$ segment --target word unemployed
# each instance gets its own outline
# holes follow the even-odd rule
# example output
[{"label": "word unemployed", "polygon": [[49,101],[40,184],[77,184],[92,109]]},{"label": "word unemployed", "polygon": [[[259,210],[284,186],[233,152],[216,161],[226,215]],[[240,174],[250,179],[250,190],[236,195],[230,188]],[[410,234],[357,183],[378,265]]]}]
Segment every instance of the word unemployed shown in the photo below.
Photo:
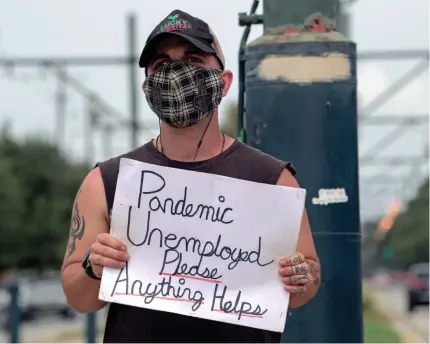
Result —
[{"label": "word unemployed", "polygon": [[179,236],[173,233],[165,235],[161,229],[157,228],[151,229],[151,211],[148,211],[147,220],[147,224],[143,240],[139,243],[133,239],[130,228],[131,228],[132,206],[129,206],[128,214],[127,233],[127,237],[130,243],[134,246],[151,245],[151,241],[155,233],[158,233],[158,244],[160,248],[167,248],[166,252],[173,251],[177,251],[182,246],[185,250],[187,252],[197,253],[200,257],[210,257],[215,256],[223,260],[230,260],[228,267],[229,270],[234,269],[240,261],[252,263],[256,263],[260,266],[265,266],[275,261],[273,260],[265,263],[261,263],[260,260],[262,241],[261,237],[258,238],[258,246],[257,250],[248,251],[240,248],[233,248],[221,244],[222,238],[221,233],[217,237],[216,244],[208,240],[203,243],[201,240],[193,237]]}]

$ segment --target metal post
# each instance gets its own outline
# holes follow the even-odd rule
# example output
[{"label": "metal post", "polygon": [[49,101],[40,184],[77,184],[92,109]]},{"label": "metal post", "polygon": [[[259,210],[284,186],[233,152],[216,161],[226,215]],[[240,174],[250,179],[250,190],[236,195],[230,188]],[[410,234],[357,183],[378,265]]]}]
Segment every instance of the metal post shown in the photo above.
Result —
[{"label": "metal post", "polygon": [[129,64],[130,100],[131,132],[131,149],[135,149],[138,145],[138,99],[137,72],[136,59],[135,55],[136,49],[136,17],[131,13],[128,17],[128,32]]},{"label": "metal post", "polygon": [[261,24],[262,20],[261,16],[256,16],[255,13],[259,4],[259,0],[254,0],[251,7],[250,15],[246,15],[246,13],[239,13],[239,25],[245,27],[240,43],[239,49],[238,70],[239,88],[237,126],[237,137],[241,139],[242,142],[246,142],[246,134],[244,130],[245,101],[245,49],[246,45],[250,32],[252,24]]},{"label": "metal post", "polygon": [[19,289],[18,284],[14,281],[8,286],[8,290],[10,297],[10,303],[8,323],[8,327],[10,336],[10,343],[19,343],[20,339],[19,337],[20,331],[20,320],[19,297]]},{"label": "metal post", "polygon": [[263,7],[264,34],[248,45],[245,51],[246,119],[247,143],[284,161],[290,161],[296,166],[298,183],[307,190],[307,201],[306,206],[315,243],[322,266],[322,280],[319,292],[315,298],[305,306],[289,311],[283,341],[294,343],[362,343],[361,246],[358,181],[357,87],[356,78],[356,46],[337,30],[338,0],[264,0]]},{"label": "metal post", "polygon": [[94,163],[95,150],[93,137],[94,129],[98,125],[100,117],[100,104],[97,96],[93,95],[88,95],[87,112],[87,116],[85,117],[84,128],[84,152],[86,159],[90,164]]},{"label": "metal post", "polygon": [[105,159],[111,158],[113,149],[112,150],[113,134],[113,130],[114,128],[112,124],[108,123],[107,123],[103,125],[101,129],[103,153]]},{"label": "metal post", "polygon": [[347,9],[347,6],[343,2],[340,6],[338,14],[337,27],[338,31],[342,33],[345,37],[351,40],[351,16]]},{"label": "metal post", "polygon": [[63,71],[63,66],[58,65],[57,68],[57,81],[56,100],[55,104],[56,110],[56,122],[55,137],[55,141],[57,145],[60,149],[63,148],[64,138],[65,134],[66,118],[67,94],[66,75]]},{"label": "metal post", "polygon": [[97,316],[96,318],[97,313],[90,313],[87,315],[86,328],[86,342],[89,343],[96,343],[97,341]]}]

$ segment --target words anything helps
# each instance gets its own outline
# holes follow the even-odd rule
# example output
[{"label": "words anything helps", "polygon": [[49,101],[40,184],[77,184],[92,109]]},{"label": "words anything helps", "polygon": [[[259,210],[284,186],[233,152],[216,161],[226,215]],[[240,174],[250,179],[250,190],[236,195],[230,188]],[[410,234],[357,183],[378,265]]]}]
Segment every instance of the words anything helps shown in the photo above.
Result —
[{"label": "words anything helps", "polygon": [[130,256],[127,266],[120,270],[104,269],[99,296],[102,300],[247,326],[281,332],[284,328],[289,298],[282,285],[278,272],[278,261],[280,257],[294,253],[304,206],[305,190],[261,184],[214,175],[152,165],[128,159],[121,159],[120,169],[112,214],[111,233],[127,245]]}]

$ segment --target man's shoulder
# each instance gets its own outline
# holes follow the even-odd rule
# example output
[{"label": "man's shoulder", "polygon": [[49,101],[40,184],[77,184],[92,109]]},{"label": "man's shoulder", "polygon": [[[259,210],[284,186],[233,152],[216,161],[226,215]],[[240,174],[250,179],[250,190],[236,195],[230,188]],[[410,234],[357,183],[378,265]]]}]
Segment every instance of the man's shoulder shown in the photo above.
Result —
[{"label": "man's shoulder", "polygon": [[288,169],[293,176],[297,173],[291,161],[283,161],[279,159],[274,156],[260,150],[245,143],[240,143],[241,157],[246,164],[252,166],[259,168],[275,168]]},{"label": "man's shoulder", "polygon": [[102,169],[111,168],[119,169],[120,159],[125,158],[132,159],[142,161],[146,157],[148,153],[148,149],[147,148],[148,144],[151,144],[151,141],[147,143],[132,150],[127,152],[97,163],[95,167],[98,167]]},{"label": "man's shoulder", "polygon": [[152,144],[152,141],[151,141],[133,150],[100,162],[96,164],[95,168],[99,168],[101,177],[103,182],[106,200],[109,211],[112,209],[116,187],[117,180],[119,172],[120,162],[121,158],[127,158],[135,160],[142,161],[146,162],[150,155],[148,149],[148,145]]}]

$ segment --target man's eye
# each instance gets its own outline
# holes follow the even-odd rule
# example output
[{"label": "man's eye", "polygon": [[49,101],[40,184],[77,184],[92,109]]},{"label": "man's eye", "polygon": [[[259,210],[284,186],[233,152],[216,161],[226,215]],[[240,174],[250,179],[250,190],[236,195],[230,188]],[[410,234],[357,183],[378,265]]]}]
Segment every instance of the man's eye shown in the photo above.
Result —
[{"label": "man's eye", "polygon": [[189,62],[192,63],[201,63],[204,61],[200,58],[196,57],[189,57]]},{"label": "man's eye", "polygon": [[168,61],[164,60],[162,60],[157,62],[156,62],[154,66],[153,67],[154,69],[158,69],[165,65]]}]

